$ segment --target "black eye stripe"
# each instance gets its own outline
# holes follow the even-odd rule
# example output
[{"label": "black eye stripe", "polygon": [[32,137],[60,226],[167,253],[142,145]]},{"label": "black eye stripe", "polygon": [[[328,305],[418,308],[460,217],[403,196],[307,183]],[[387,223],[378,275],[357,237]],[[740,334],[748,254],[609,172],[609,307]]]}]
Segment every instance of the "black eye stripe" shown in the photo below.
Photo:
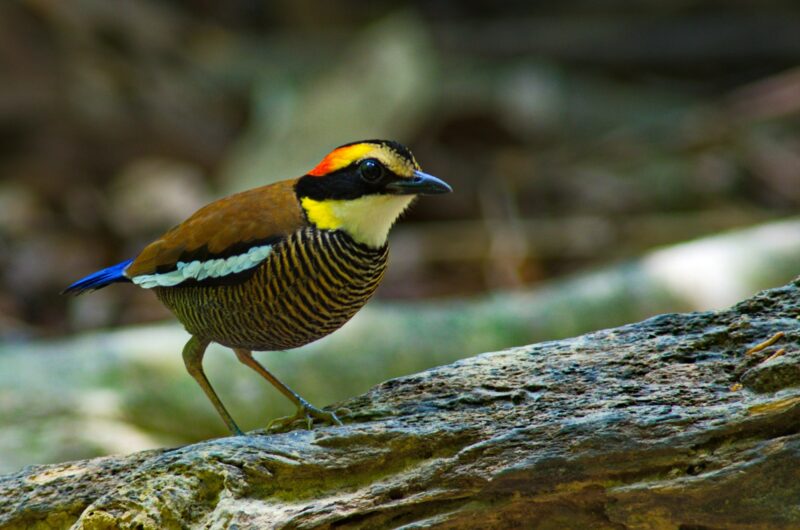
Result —
[{"label": "black eye stripe", "polygon": [[[301,199],[307,197],[316,200],[332,199],[337,200],[350,200],[369,195],[385,193],[385,185],[389,182],[402,178],[375,159],[365,159],[323,176],[306,175],[300,178],[295,185],[296,196]],[[378,164],[382,175],[375,181],[370,181],[364,178],[361,171],[361,164],[368,160],[373,160]]]}]

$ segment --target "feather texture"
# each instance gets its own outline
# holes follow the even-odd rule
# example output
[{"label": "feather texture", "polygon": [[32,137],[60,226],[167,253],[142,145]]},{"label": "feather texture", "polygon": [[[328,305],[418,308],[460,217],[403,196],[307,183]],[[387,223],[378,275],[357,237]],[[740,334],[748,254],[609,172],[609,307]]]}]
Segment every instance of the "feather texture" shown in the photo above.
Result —
[{"label": "feather texture", "polygon": [[186,220],[146,247],[135,259],[125,273],[131,280],[139,276],[166,273],[177,270],[180,262],[188,264],[245,255],[251,248],[271,245],[307,225],[305,218],[294,191],[295,180],[288,180],[239,193],[217,200],[202,208]]},{"label": "feather texture", "polygon": [[235,275],[257,266],[267,258],[272,249],[271,245],[253,246],[245,253],[224,258],[211,259],[203,261],[197,260],[189,262],[178,261],[176,269],[168,272],[134,276],[131,280],[142,288],[167,287],[174,286],[190,280],[201,281]]},{"label": "feather texture", "polygon": [[131,259],[125,261],[93,273],[77,281],[65,289],[61,294],[80,294],[84,292],[96,290],[115,282],[127,282],[131,281],[124,275],[124,270],[134,261]]},{"label": "feather texture", "polygon": [[252,275],[237,283],[226,285],[211,285],[186,282],[170,287],[156,287],[154,291],[162,302],[177,316],[191,334],[228,346],[261,351],[294,348],[318,339],[330,333],[348,321],[369,299],[382,279],[387,262],[388,246],[374,248],[358,243],[342,231],[319,230],[309,227],[297,231],[273,247],[266,259],[253,269]]}]

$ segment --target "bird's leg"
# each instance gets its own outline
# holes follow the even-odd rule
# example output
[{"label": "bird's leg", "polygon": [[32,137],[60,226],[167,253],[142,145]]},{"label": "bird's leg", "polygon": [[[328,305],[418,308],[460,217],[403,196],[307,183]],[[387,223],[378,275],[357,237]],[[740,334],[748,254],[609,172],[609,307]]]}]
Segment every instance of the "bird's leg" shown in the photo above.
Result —
[{"label": "bird's leg", "polygon": [[243,433],[228,412],[211,385],[203,371],[202,362],[205,351],[210,341],[192,336],[183,348],[183,359],[188,372],[197,382],[210,400],[232,434],[237,435],[243,435]]},{"label": "bird's leg", "polygon": [[270,430],[274,424],[289,425],[293,423],[297,420],[306,420],[307,428],[311,429],[314,419],[332,424],[343,425],[335,413],[316,408],[272,374],[252,356],[252,352],[246,349],[234,348],[236,354],[239,361],[252,369],[267,380],[289,399],[298,406],[297,412],[294,416],[272,420],[267,426],[267,430]]}]

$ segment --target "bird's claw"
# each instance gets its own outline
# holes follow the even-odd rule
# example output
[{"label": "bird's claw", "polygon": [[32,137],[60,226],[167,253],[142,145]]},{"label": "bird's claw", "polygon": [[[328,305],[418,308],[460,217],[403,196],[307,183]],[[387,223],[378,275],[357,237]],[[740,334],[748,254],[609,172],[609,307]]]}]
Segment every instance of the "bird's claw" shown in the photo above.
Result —
[{"label": "bird's claw", "polygon": [[299,404],[296,413],[292,416],[288,416],[274,419],[269,422],[266,428],[266,432],[289,430],[299,422],[304,422],[307,429],[311,431],[315,420],[332,425],[343,425],[341,421],[335,413],[317,408],[306,402]]}]

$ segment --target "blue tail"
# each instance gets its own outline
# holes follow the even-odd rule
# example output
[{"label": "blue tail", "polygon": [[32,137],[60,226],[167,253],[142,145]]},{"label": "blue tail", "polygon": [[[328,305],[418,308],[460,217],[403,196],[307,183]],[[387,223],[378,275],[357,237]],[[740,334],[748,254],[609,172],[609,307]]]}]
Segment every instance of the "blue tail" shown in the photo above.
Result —
[{"label": "blue tail", "polygon": [[124,270],[133,260],[130,259],[125,261],[93,273],[77,281],[62,291],[62,294],[81,294],[84,292],[99,289],[113,283],[131,281],[122,274]]}]

